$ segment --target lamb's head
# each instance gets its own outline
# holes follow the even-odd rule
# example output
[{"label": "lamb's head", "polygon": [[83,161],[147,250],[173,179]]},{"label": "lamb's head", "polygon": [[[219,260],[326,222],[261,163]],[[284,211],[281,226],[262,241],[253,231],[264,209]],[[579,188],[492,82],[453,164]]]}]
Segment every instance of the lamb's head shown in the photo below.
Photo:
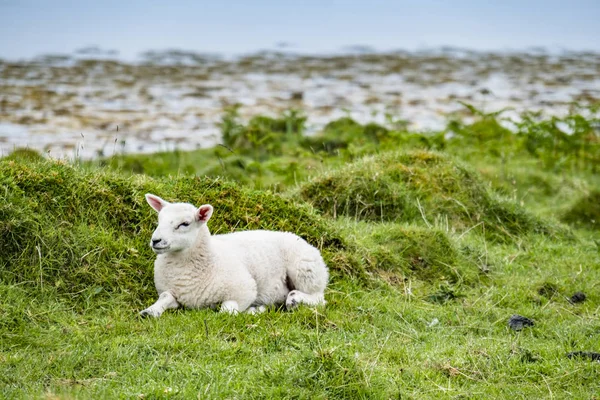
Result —
[{"label": "lamb's head", "polygon": [[181,251],[191,247],[195,242],[201,230],[208,234],[208,230],[203,227],[212,216],[213,208],[211,205],[203,205],[198,208],[188,203],[170,203],[157,196],[150,194],[146,194],[146,199],[150,206],[158,212],[158,225],[152,235],[150,245],[155,253],[160,254],[164,253]]}]

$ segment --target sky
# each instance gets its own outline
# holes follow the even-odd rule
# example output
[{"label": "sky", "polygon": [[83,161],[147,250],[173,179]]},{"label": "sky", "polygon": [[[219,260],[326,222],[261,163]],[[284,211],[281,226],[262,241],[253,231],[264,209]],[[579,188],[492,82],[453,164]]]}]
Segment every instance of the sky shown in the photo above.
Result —
[{"label": "sky", "polygon": [[310,53],[338,52],[349,46],[367,46],[379,51],[404,49],[411,50],[449,46],[478,50],[524,50],[534,47],[542,47],[551,51],[570,50],[590,50],[600,52],[600,0],[508,0],[500,1],[470,0],[365,0],[359,1],[345,0],[215,0],[211,1],[163,0],[0,0],[0,58],[13,59],[29,58],[44,54],[67,54],[84,47],[95,46],[108,50],[117,50],[122,58],[133,58],[147,50],[177,49],[228,55],[238,55],[263,50],[281,49],[284,42],[287,51]]}]

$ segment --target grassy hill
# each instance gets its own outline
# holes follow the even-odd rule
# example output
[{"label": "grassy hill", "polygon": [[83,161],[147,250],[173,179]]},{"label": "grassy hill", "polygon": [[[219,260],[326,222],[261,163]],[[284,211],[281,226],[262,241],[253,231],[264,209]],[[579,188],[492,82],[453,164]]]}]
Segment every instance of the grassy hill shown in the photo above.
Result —
[{"label": "grassy hill", "polygon": [[[600,364],[585,357],[567,357],[568,352],[600,351],[598,344],[600,261],[598,225],[598,138],[593,119],[566,118],[582,131],[571,138],[560,138],[547,121],[528,121],[515,136],[500,125],[495,115],[479,115],[472,124],[452,123],[448,131],[421,135],[343,120],[331,122],[320,135],[304,137],[303,119],[293,112],[276,119],[260,117],[244,125],[233,112],[224,117],[225,146],[204,150],[121,157],[85,163],[46,160],[27,151],[17,151],[0,162],[0,381],[6,398],[505,398],[591,398],[600,391]],[[147,244],[157,216],[145,203],[143,195],[149,191],[169,199],[216,206],[210,225],[213,234],[248,229],[292,230],[322,250],[332,273],[326,307],[289,312],[273,309],[261,315],[221,315],[211,310],[175,310],[156,320],[139,320],[137,312],[152,303],[156,296],[152,278],[153,255]],[[516,332],[507,323],[514,313],[530,318],[535,325]]]}]

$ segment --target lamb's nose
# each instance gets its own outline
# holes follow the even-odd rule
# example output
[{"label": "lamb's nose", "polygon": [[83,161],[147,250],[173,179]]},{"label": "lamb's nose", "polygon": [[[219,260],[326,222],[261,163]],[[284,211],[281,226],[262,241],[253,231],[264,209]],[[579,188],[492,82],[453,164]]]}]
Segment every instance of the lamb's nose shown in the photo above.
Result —
[{"label": "lamb's nose", "polygon": [[162,239],[152,239],[152,246],[155,247],[158,243],[162,241]]}]

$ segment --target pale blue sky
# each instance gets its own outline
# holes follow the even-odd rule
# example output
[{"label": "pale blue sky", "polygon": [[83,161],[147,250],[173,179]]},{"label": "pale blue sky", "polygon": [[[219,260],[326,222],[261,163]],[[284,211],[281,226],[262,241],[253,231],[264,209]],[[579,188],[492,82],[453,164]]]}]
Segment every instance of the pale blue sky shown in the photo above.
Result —
[{"label": "pale blue sky", "polygon": [[70,0],[0,0],[0,58],[15,59],[49,53],[70,53],[77,49],[92,45],[118,50],[123,57],[130,58],[146,50],[172,48],[226,54],[237,54],[275,48],[277,42],[288,42],[294,45],[289,50],[320,53],[339,50],[349,45],[365,45],[380,50],[432,48],[447,45],[482,50],[526,49],[530,47],[545,47],[551,50],[600,50],[600,0],[507,0],[494,2],[481,0],[395,0],[347,1],[325,0],[266,1],[256,0],[174,1],[154,0],[100,0],[96,1]]}]

